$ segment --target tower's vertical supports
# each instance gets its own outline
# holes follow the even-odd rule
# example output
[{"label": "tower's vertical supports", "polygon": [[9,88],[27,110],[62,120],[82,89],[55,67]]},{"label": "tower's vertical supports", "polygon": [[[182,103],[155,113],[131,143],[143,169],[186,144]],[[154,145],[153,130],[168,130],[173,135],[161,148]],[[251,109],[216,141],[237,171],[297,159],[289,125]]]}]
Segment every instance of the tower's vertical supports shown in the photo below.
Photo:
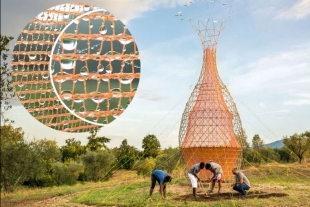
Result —
[{"label": "tower's vertical supports", "polygon": [[[192,25],[197,31],[201,39],[204,53],[201,73],[198,81],[186,105],[182,118],[179,135],[179,143],[186,162],[188,167],[199,162],[206,162],[212,160],[220,164],[223,168],[223,178],[228,179],[232,177],[231,170],[234,166],[240,167],[242,155],[242,131],[241,122],[235,104],[226,87],[220,79],[217,71],[216,60],[216,47],[218,38],[220,33],[224,27],[223,21],[217,22],[210,19],[205,22],[198,21],[198,25]],[[208,173],[204,170],[200,176],[204,178],[209,177]]]}]

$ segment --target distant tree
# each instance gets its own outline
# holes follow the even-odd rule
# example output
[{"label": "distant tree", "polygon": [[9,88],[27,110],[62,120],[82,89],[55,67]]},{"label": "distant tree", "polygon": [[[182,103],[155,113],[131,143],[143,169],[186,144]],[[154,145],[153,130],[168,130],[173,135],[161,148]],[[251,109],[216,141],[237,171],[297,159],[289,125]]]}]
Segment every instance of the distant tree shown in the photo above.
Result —
[{"label": "distant tree", "polygon": [[277,159],[277,155],[273,149],[269,146],[265,146],[261,147],[258,151],[258,152],[261,158],[260,160],[260,164],[265,163],[269,163]]},{"label": "distant tree", "polygon": [[241,142],[242,146],[243,144],[243,149],[242,154],[244,159],[242,161],[242,166],[247,166],[248,164],[247,162],[251,152],[250,145],[247,139],[248,139],[246,132],[243,128],[242,131],[242,133],[240,138],[239,138]]},{"label": "distant tree", "polygon": [[0,39],[1,65],[1,72],[0,78],[1,76],[0,89],[0,93],[1,103],[0,101],[1,107],[1,120],[5,122],[3,123],[11,122],[9,123],[14,123],[14,121],[4,117],[4,112],[12,108],[10,101],[15,95],[13,91],[13,87],[12,83],[11,74],[12,71],[8,66],[7,60],[8,56],[7,52],[9,51],[8,45],[12,39],[13,41],[13,37],[9,36],[4,36],[0,34]]},{"label": "distant tree", "polygon": [[86,180],[91,181],[95,181],[106,180],[111,174],[112,164],[115,160],[115,156],[111,152],[104,150],[100,151],[90,151],[85,154],[81,158],[85,167],[85,174]]},{"label": "distant tree", "polygon": [[299,134],[295,133],[295,134],[289,137],[284,137],[283,142],[286,147],[290,150],[298,157],[299,161],[300,164],[310,150],[310,132],[306,131],[305,133]]},{"label": "distant tree", "polygon": [[54,140],[42,139],[40,140],[34,140],[30,142],[30,146],[32,150],[34,156],[36,156],[39,160],[36,168],[37,168],[36,172],[30,175],[29,174],[29,179],[27,179],[24,183],[24,185],[43,187],[52,186],[57,184],[53,178],[53,166],[52,168],[53,163],[57,162],[61,160],[61,153],[56,141]]},{"label": "distant tree", "polygon": [[88,141],[87,145],[85,146],[91,151],[95,151],[105,149],[107,150],[108,148],[106,144],[110,142],[110,139],[103,136],[101,137],[97,137],[97,134],[99,130],[99,128],[96,128],[90,131],[90,136],[87,137]]},{"label": "distant tree", "polygon": [[83,146],[80,141],[76,140],[74,139],[76,138],[73,138],[65,140],[66,144],[66,145],[61,147],[60,149],[62,154],[62,160],[63,162],[70,161],[70,160],[77,161],[80,157],[82,155],[86,153],[86,146]]},{"label": "distant tree", "polygon": [[10,125],[1,126],[1,131],[0,135],[1,143],[1,149],[0,153],[1,157],[0,161],[1,175],[1,189],[7,192],[11,192],[20,184],[30,177],[28,176],[32,174],[37,170],[37,159],[33,155],[31,150],[28,144],[24,139],[24,133],[22,128],[15,128]]},{"label": "distant tree", "polygon": [[128,145],[127,140],[128,139],[124,139],[119,147],[116,152],[116,156],[118,163],[119,167],[125,169],[131,169],[133,166],[136,159],[137,161],[138,155],[139,157],[139,152],[135,147]]},{"label": "distant tree", "polygon": [[162,154],[158,155],[156,158],[156,169],[160,169],[165,170],[169,173],[171,173],[181,162],[182,158],[182,154],[180,148],[173,148],[169,147],[171,148],[165,149],[163,150]]},{"label": "distant tree", "polygon": [[242,134],[240,138],[241,141],[243,145],[244,150],[245,149],[249,149],[250,147],[250,145],[248,141],[248,137],[245,130],[243,128],[242,130]]},{"label": "distant tree", "polygon": [[283,148],[275,148],[274,150],[277,155],[278,153],[278,158],[280,162],[288,162],[286,163],[293,161],[294,159],[291,154],[293,152],[291,152],[285,147],[281,147]]},{"label": "distant tree", "polygon": [[156,136],[150,134],[145,137],[144,138],[142,142],[143,154],[144,157],[146,158],[151,157],[155,158],[159,153],[160,149],[160,143]]},{"label": "distant tree", "polygon": [[51,170],[51,164],[54,162],[60,161],[61,159],[61,153],[56,141],[55,140],[51,140],[44,138],[45,139],[35,140],[31,142],[31,143],[33,147],[36,151],[36,155],[42,160],[42,164],[44,165],[47,172],[50,172]]},{"label": "distant tree", "polygon": [[252,140],[252,148],[255,149],[255,150],[260,148],[263,147],[264,143],[264,142],[260,137],[258,134],[255,134]]},{"label": "distant tree", "polygon": [[142,175],[145,179],[145,177],[150,175],[153,170],[155,169],[156,163],[154,158],[150,157],[151,158],[147,158],[144,160],[137,160],[134,165],[133,168],[134,171],[135,169],[138,175]]}]

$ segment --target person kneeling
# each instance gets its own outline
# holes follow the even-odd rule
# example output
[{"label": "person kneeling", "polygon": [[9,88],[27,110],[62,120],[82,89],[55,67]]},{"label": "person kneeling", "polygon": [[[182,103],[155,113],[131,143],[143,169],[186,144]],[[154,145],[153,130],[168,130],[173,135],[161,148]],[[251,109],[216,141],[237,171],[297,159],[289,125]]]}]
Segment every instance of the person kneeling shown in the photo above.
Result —
[{"label": "person kneeling", "polygon": [[245,198],[246,196],[246,190],[249,190],[251,186],[250,187],[250,183],[248,179],[242,172],[238,171],[238,169],[233,167],[232,172],[235,176],[235,182],[236,183],[232,184],[233,190],[237,191],[241,194],[242,198]]}]

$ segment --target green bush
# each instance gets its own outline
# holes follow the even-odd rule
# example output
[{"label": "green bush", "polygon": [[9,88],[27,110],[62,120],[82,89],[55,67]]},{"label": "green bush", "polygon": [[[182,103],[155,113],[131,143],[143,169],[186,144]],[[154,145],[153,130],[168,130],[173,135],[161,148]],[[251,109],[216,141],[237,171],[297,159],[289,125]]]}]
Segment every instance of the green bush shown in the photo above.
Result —
[{"label": "green bush", "polygon": [[156,157],[156,169],[166,170],[169,174],[170,173],[181,163],[182,158],[182,154],[180,149],[178,148],[170,148],[163,150],[163,152],[164,153]]},{"label": "green bush", "polygon": [[136,161],[133,167],[134,170],[136,170],[138,175],[142,175],[144,177],[149,176],[153,170],[154,170],[156,165],[155,160],[155,159],[151,157],[152,158],[148,158],[144,160],[140,160]]},{"label": "green bush", "polygon": [[84,172],[84,168],[83,164],[81,164],[74,162],[65,163],[59,162],[57,162],[52,164],[53,171],[53,175],[56,183],[58,184],[56,185],[64,185],[62,184],[72,185],[76,184],[77,181],[80,174]]},{"label": "green bush", "polygon": [[115,160],[115,156],[111,152],[104,150],[100,151],[90,151],[86,153],[86,154],[82,156],[82,160],[85,167],[85,177],[87,181],[96,181],[105,180],[109,178],[112,174],[112,164],[113,164]]}]

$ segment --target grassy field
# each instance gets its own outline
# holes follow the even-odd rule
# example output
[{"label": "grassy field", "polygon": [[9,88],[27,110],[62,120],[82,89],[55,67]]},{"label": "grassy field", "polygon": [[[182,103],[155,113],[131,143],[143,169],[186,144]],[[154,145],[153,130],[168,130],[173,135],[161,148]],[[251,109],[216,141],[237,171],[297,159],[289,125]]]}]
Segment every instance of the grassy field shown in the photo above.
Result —
[{"label": "grassy field", "polygon": [[87,206],[128,206],[132,207],[157,206],[191,206],[195,207],[204,206],[253,206],[257,207],[262,206],[287,206],[294,207],[305,206],[310,206],[310,164],[306,165],[292,164],[287,165],[273,164],[247,167],[244,172],[250,180],[252,186],[246,199],[240,199],[238,194],[232,191],[229,183],[223,183],[222,194],[211,194],[209,199],[205,199],[204,196],[209,184],[205,182],[198,190],[199,198],[195,199],[191,196],[192,191],[190,183],[183,173],[178,173],[173,175],[174,178],[172,183],[167,185],[167,200],[162,200],[158,192],[158,186],[156,186],[152,198],[148,197],[150,182],[150,178],[146,178],[138,177],[135,172],[131,171],[118,170],[108,182],[79,184],[74,186],[66,186],[37,189],[19,189],[13,193],[1,195],[1,206],[47,206],[51,207],[58,206],[74,206],[78,207]]}]

